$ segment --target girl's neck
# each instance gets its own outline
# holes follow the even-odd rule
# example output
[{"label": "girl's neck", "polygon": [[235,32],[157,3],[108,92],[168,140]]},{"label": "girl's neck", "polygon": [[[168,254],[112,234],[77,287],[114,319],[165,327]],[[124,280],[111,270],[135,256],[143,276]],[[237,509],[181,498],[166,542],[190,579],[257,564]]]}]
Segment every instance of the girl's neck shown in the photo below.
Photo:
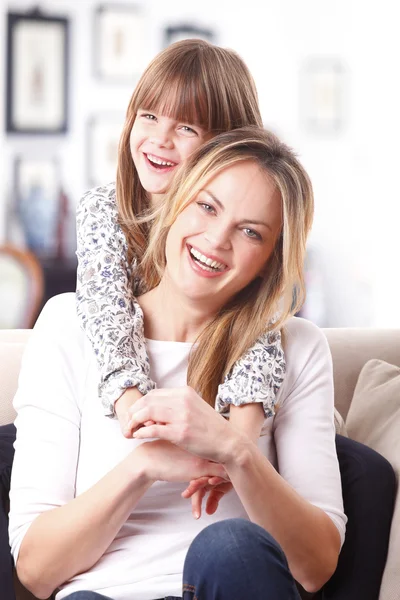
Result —
[{"label": "girl's neck", "polygon": [[208,311],[204,305],[197,304],[178,294],[171,287],[168,282],[163,279],[157,287],[139,297],[138,301],[143,311],[144,317],[144,333],[146,338],[163,341],[194,342],[215,314]]}]

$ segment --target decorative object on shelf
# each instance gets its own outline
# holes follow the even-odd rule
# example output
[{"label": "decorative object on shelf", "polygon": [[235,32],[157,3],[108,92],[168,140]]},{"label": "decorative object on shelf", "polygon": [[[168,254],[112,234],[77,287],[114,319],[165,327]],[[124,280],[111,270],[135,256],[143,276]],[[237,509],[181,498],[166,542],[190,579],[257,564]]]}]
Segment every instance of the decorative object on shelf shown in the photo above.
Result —
[{"label": "decorative object on shelf", "polygon": [[88,179],[89,187],[93,187],[106,184],[115,181],[117,164],[118,148],[120,138],[124,122],[124,114],[104,114],[91,118],[88,124]]},{"label": "decorative object on shelf", "polygon": [[147,46],[146,31],[146,18],[141,8],[131,4],[109,4],[98,7],[95,13],[94,60],[95,72],[99,77],[117,82],[130,82],[140,75],[147,63],[147,57],[144,50]]},{"label": "decorative object on shelf", "polygon": [[170,26],[166,28],[164,36],[165,46],[167,46],[175,42],[185,39],[192,39],[190,38],[202,39],[211,42],[215,42],[215,33],[210,29],[201,27],[191,24],[181,24],[174,26]]},{"label": "decorative object on shelf", "polygon": [[343,129],[346,115],[346,70],[340,59],[319,57],[310,59],[306,62],[301,74],[300,87],[300,107],[303,124],[308,131],[319,134],[335,134]]},{"label": "decorative object on shelf", "polygon": [[44,278],[42,268],[37,258],[30,252],[10,245],[0,246],[0,329],[19,328],[32,328],[41,308],[44,295]]},{"label": "decorative object on shelf", "polygon": [[68,22],[66,18],[48,16],[36,9],[28,13],[8,12],[7,53],[7,85],[6,120],[7,132],[25,134],[58,134],[67,132],[68,98]]},{"label": "decorative object on shelf", "polygon": [[54,159],[26,158],[19,157],[16,161],[16,182],[15,186],[17,197],[16,206],[27,247],[40,257],[55,256],[57,252],[57,231],[59,214],[60,192],[60,182],[58,162]]}]

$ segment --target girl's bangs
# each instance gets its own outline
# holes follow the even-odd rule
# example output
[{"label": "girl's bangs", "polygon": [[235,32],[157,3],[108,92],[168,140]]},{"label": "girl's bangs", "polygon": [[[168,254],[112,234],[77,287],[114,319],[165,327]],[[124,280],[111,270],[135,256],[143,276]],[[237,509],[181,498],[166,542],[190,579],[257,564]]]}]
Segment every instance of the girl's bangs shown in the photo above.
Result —
[{"label": "girl's bangs", "polygon": [[189,77],[183,77],[183,74],[179,74],[172,82],[169,76],[144,90],[137,100],[137,106],[145,110],[152,111],[188,124],[198,125],[207,131],[213,130],[213,123],[210,123],[210,118],[209,101],[205,86],[201,86],[199,81]]}]

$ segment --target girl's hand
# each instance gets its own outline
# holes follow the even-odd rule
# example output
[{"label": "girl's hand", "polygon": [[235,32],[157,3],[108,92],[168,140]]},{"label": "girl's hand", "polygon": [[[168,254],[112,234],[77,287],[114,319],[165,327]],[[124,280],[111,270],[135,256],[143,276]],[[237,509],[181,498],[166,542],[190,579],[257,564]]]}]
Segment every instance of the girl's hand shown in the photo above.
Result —
[{"label": "girl's hand", "polygon": [[192,480],[205,479],[206,481],[216,478],[223,481],[227,481],[227,476],[224,467],[221,465],[195,456],[171,443],[163,440],[157,440],[143,443],[132,452],[132,456],[135,456],[135,461],[139,461],[142,467],[145,478],[154,481],[163,481],[185,483]]},{"label": "girl's hand", "polygon": [[202,509],[202,502],[205,495],[209,492],[205,509],[207,514],[211,515],[215,513],[222,497],[230,491],[233,487],[231,483],[220,477],[203,477],[191,481],[186,489],[182,493],[182,497],[187,498],[191,498],[192,504],[192,513],[195,519],[200,518]]},{"label": "girl's hand", "polygon": [[137,388],[127,388],[122,394],[116,401],[114,405],[114,409],[120,425],[122,433],[126,438],[132,438],[132,431],[129,425],[131,417],[129,410],[138,399],[143,397]]},{"label": "girl's hand", "polygon": [[[134,432],[133,437],[137,439],[157,438],[169,441],[190,452],[208,460],[223,464],[233,457],[239,441],[246,436],[234,428],[190,387],[186,386],[182,388],[155,389],[142,398],[138,399],[130,409],[132,417],[129,426]],[[153,425],[142,427],[149,421],[154,421]]]}]

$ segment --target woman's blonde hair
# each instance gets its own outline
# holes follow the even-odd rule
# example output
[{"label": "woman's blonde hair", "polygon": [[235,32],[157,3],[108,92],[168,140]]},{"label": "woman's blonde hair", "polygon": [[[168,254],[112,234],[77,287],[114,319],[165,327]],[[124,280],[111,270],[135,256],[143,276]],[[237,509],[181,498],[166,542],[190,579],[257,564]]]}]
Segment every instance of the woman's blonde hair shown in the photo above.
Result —
[{"label": "woman's blonde hair", "polygon": [[131,155],[130,144],[131,131],[139,108],[160,113],[188,123],[197,124],[213,134],[249,125],[263,126],[254,81],[244,62],[234,51],[219,47],[202,40],[184,40],[173,44],[157,55],[144,72],[138,83],[130,101],[119,146],[116,185],[116,194],[120,223],[128,241],[129,259],[141,256],[147,245],[148,223],[138,221],[137,216],[142,215],[149,207],[149,198],[141,184]]},{"label": "woman's blonde hair", "polygon": [[221,134],[208,142],[194,153],[186,164],[182,165],[153,221],[148,248],[141,262],[141,271],[148,290],[159,284],[166,267],[165,249],[168,232],[177,217],[196,197],[199,191],[213,178],[224,169],[244,161],[253,161],[273,180],[280,195],[282,206],[282,229],[262,276],[257,277],[223,306],[199,336],[197,348],[191,353],[188,372],[188,382],[209,404],[214,405],[218,387],[235,363],[256,341],[267,330],[279,330],[288,318],[297,312],[303,304],[305,293],[303,270],[307,237],[312,224],[314,204],[312,187],[309,177],[292,150],[271,133],[257,127],[248,127]]}]

